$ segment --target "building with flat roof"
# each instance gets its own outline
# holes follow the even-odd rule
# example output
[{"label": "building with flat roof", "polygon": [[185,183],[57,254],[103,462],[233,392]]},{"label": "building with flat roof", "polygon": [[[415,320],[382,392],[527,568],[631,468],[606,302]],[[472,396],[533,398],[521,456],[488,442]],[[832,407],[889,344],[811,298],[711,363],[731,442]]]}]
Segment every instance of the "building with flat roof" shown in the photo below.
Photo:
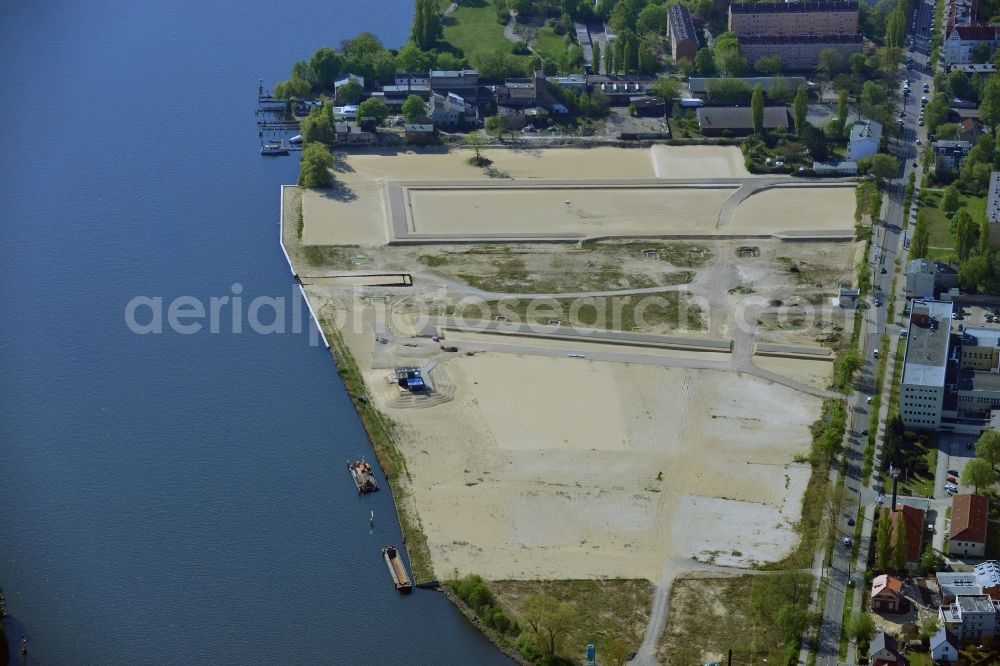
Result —
[{"label": "building with flat roof", "polygon": [[881,123],[871,120],[853,122],[847,147],[846,160],[856,161],[868,156],[875,154],[879,151],[883,127]]},{"label": "building with flat roof", "polygon": [[974,572],[977,582],[981,589],[981,593],[989,595],[992,599],[996,600],[1000,599],[1000,562],[993,560],[988,560],[974,565]]},{"label": "building with flat roof", "polygon": [[958,287],[958,272],[949,265],[921,258],[912,260],[907,265],[905,273],[906,279],[905,293],[909,298],[924,299],[933,299],[938,291],[945,290]]},{"label": "building with flat roof", "polygon": [[[753,125],[750,107],[700,107],[696,111],[701,133],[706,136],[747,136],[753,133]],[[788,129],[790,124],[788,110],[783,106],[778,107],[764,107],[763,129]]]},{"label": "building with flat roof", "polygon": [[691,14],[684,4],[674,4],[667,9],[668,27],[668,32],[671,44],[671,55],[675,63],[682,58],[694,59],[698,46],[697,36]]},{"label": "building with flat roof", "polygon": [[993,601],[988,595],[958,596],[952,604],[942,604],[939,610],[939,619],[943,627],[952,632],[960,640],[971,640],[978,641],[984,638],[990,638],[997,634],[997,606],[1000,602]]},{"label": "building with flat roof", "polygon": [[[815,69],[819,62],[819,53],[825,50],[833,50],[846,59],[851,54],[861,52],[863,45],[863,37],[859,34],[833,33],[835,34],[748,34],[739,36],[739,43],[741,52],[751,65],[763,56],[775,56],[780,58],[783,67],[792,70],[808,70]],[[760,3],[756,6],[764,6],[771,3]]]},{"label": "building with flat roof", "polygon": [[912,302],[909,331],[907,338],[899,399],[900,414],[906,428],[934,430],[939,429],[944,405],[951,325],[954,309],[950,302],[925,300]]},{"label": "building with flat roof", "polygon": [[990,178],[987,201],[986,212],[986,217],[989,224],[990,234],[990,245],[995,248],[1000,246],[1000,171],[992,171]]},{"label": "building with flat roof", "polygon": [[959,170],[965,158],[969,153],[971,149],[971,145],[968,141],[952,140],[939,140],[933,142],[932,146],[935,156],[935,170],[944,170],[955,171]]},{"label": "building with flat roof", "polygon": [[740,37],[741,43],[744,35],[754,34],[763,35],[812,35],[853,34],[858,32],[859,8],[857,1],[806,2],[767,3],[761,2],[739,3],[735,2],[730,5],[728,16],[728,29]]},{"label": "building with flat roof", "polygon": [[979,595],[983,594],[982,588],[973,572],[954,572],[938,571],[935,575],[937,581],[942,604],[952,604],[958,596]]}]

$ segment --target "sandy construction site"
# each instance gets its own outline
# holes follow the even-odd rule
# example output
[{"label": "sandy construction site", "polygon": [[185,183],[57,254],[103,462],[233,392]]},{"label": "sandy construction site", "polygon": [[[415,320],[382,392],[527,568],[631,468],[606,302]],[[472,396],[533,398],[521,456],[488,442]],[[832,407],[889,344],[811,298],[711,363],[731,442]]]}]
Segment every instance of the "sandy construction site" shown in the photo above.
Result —
[{"label": "sandy construction site", "polygon": [[[793,460],[809,451],[809,425],[820,416],[822,398],[741,373],[669,366],[693,354],[641,350],[665,365],[607,362],[568,357],[562,341],[517,341],[538,351],[528,354],[473,350],[495,346],[501,336],[467,333],[446,340],[461,347],[461,353],[442,354],[436,345],[405,346],[401,338],[383,346],[353,323],[344,327],[348,343],[367,368],[365,375],[376,405],[394,422],[411,477],[411,495],[425,530],[437,577],[476,573],[490,579],[641,578],[658,581],[668,563],[692,560],[742,566],[781,558],[796,545],[795,527],[810,468]],[[387,381],[393,357],[398,364],[434,365],[428,376],[438,397],[424,404]],[[803,363],[803,374],[815,373],[814,361],[776,359],[785,371]],[[706,353],[707,362],[724,363],[728,354]],[[589,355],[601,344],[574,346]],[[321,288],[309,287],[311,297],[322,302]]]},{"label": "sandy construction site", "polygon": [[[410,242],[549,238],[569,240],[608,236],[715,236],[814,233],[851,235],[854,220],[836,213],[854,202],[850,183],[815,182],[786,178],[758,178],[747,173],[738,147],[657,145],[650,148],[612,148],[525,150],[485,147],[481,154],[491,162],[486,169],[469,165],[470,150],[439,151],[371,152],[339,156],[334,167],[338,185],[330,191],[309,191],[302,196],[303,242],[308,245],[379,245]],[[801,202],[808,202],[809,215],[798,214]]]}]

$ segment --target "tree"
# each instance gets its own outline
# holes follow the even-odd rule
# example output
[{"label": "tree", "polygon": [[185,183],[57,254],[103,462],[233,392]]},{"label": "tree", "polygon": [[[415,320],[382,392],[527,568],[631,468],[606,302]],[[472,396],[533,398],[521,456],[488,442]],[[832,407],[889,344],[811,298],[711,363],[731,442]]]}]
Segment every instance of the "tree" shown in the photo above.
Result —
[{"label": "tree", "polygon": [[977,64],[989,63],[991,54],[990,46],[982,42],[978,42],[973,48],[971,52],[971,62]]},{"label": "tree", "polygon": [[806,122],[802,135],[803,142],[812,157],[816,161],[825,161],[828,156],[828,150],[826,137],[823,131]]},{"label": "tree", "polygon": [[274,97],[287,100],[292,99],[302,99],[308,96],[312,90],[312,84],[308,81],[299,77],[294,76],[288,80],[277,83],[274,89]]},{"label": "tree", "polygon": [[808,95],[805,85],[800,85],[797,90],[792,105],[792,111],[795,129],[797,134],[801,135],[806,122],[806,117],[808,109]]},{"label": "tree", "polygon": [[602,663],[612,666],[625,666],[628,661],[630,651],[628,646],[617,640],[612,640],[604,645],[602,650],[603,656]]},{"label": "tree", "polygon": [[882,153],[877,153],[871,157],[871,172],[877,183],[881,186],[884,182],[895,178],[899,171],[900,166],[898,158]]},{"label": "tree", "polygon": [[839,133],[842,138],[846,125],[848,113],[847,90],[843,89],[839,91],[838,102],[838,115],[837,120],[839,127]]},{"label": "tree", "polygon": [[334,127],[332,116],[331,102],[327,101],[322,108],[312,108],[307,117],[303,119],[300,125],[300,130],[304,143],[331,143],[334,138]]},{"label": "tree", "polygon": [[333,158],[328,149],[324,144],[312,142],[306,142],[303,147],[300,165],[300,172],[298,182],[299,186],[310,188],[324,188],[332,186],[333,180],[330,170],[333,164]]},{"label": "tree", "polygon": [[957,188],[953,185],[949,185],[945,190],[941,200],[941,208],[948,213],[953,213],[958,210],[960,204],[959,199],[959,193]]},{"label": "tree", "polygon": [[[959,271],[959,284],[962,290],[969,291],[975,291],[983,288],[992,276],[990,257],[986,254],[980,254],[971,257],[960,264]],[[918,255],[911,255],[915,257]]]},{"label": "tree", "polygon": [[706,77],[710,77],[716,74],[716,69],[714,57],[711,49],[705,48],[701,48],[696,52],[694,66],[695,71],[699,76]]},{"label": "tree", "polygon": [[968,77],[961,69],[956,69],[948,75],[948,87],[952,96],[967,99],[971,99],[973,95],[972,87]]},{"label": "tree", "polygon": [[765,76],[776,76],[781,72],[782,68],[781,60],[779,56],[760,56],[754,63],[753,68],[759,73]]},{"label": "tree", "polygon": [[434,58],[433,54],[422,51],[414,42],[407,42],[400,50],[396,57],[396,66],[399,71],[406,72],[426,72],[434,67]]},{"label": "tree", "polygon": [[375,118],[379,126],[385,121],[389,114],[388,108],[384,102],[377,98],[369,98],[359,105],[357,111],[357,116],[358,120],[367,117]]},{"label": "tree", "polygon": [[975,246],[978,233],[978,229],[971,216],[965,209],[957,211],[953,218],[954,226],[955,230],[954,234],[957,252],[961,262],[969,257]]},{"label": "tree", "polygon": [[643,8],[639,13],[635,23],[638,33],[654,33],[659,35],[665,32],[667,25],[667,12],[665,6],[652,3]]},{"label": "tree", "polygon": [[323,47],[315,50],[311,56],[309,62],[309,68],[318,87],[323,90],[327,90],[331,89],[335,78],[342,72],[343,60],[333,49],[327,47]]},{"label": "tree", "polygon": [[886,571],[888,567],[891,553],[890,536],[890,522],[888,510],[881,510],[876,535],[876,568],[880,571]]},{"label": "tree", "polygon": [[426,105],[423,99],[417,95],[409,95],[402,105],[402,114],[407,122],[412,123],[418,119],[424,117],[426,113]]},{"label": "tree", "polygon": [[441,26],[437,8],[437,2],[433,0],[416,0],[415,12],[411,32],[411,40],[422,50],[429,50],[434,47],[439,36]]},{"label": "tree", "polygon": [[680,81],[674,78],[661,76],[650,86],[649,91],[651,94],[663,100],[668,104],[679,97],[681,84]]},{"label": "tree", "polygon": [[964,485],[970,485],[974,487],[974,492],[978,495],[980,488],[988,488],[996,481],[997,475],[993,467],[987,460],[980,458],[975,458],[967,462],[961,474],[961,483]]},{"label": "tree", "polygon": [[614,49],[609,45],[608,49],[604,52],[604,63],[605,73],[610,74],[614,73],[615,69],[614,54]]},{"label": "tree", "polygon": [[913,235],[911,239],[910,254],[910,258],[926,258],[929,248],[929,231],[925,215],[923,215],[923,208],[918,212]]},{"label": "tree", "polygon": [[740,75],[747,69],[747,62],[740,50],[737,36],[730,32],[726,32],[716,37],[713,47],[713,52],[716,70],[725,77]]},{"label": "tree", "polygon": [[357,104],[363,93],[363,88],[359,82],[352,78],[338,87],[336,93],[336,99],[339,104]]},{"label": "tree", "polygon": [[850,617],[847,623],[846,629],[849,636],[859,642],[867,642],[873,637],[875,629],[874,622],[870,614],[863,612],[854,612]]},{"label": "tree", "polygon": [[754,86],[751,99],[751,112],[753,128],[755,134],[762,134],[764,129],[764,93],[762,84],[758,84]]},{"label": "tree", "polygon": [[863,365],[863,360],[860,354],[855,350],[849,350],[838,356],[834,363],[834,379],[836,387],[845,388],[849,386],[855,374]]},{"label": "tree", "polygon": [[535,594],[525,599],[522,617],[536,637],[539,647],[546,656],[550,658],[556,654],[565,635],[577,619],[577,613],[574,607],[566,602],[561,602],[547,595],[541,594]]},{"label": "tree", "polygon": [[722,78],[708,82],[707,89],[708,98],[714,103],[725,104],[745,104],[751,99],[751,90],[745,82],[736,78]]},{"label": "tree", "polygon": [[905,513],[901,511],[894,511],[892,515],[895,516],[893,534],[892,560],[894,569],[898,572],[904,572],[909,559],[909,539],[907,522],[905,518]]},{"label": "tree", "polygon": [[1000,122],[1000,77],[996,76],[992,76],[988,78],[983,90],[982,98],[979,109],[979,118],[994,132]]},{"label": "tree", "polygon": [[977,249],[979,254],[985,256],[989,252],[991,247],[990,242],[990,236],[991,232],[989,220],[984,215],[980,220],[977,239],[978,245]]},{"label": "tree", "polygon": [[600,43],[595,41],[592,46],[592,55],[593,71],[596,75],[600,73],[602,59],[601,56],[601,50]]},{"label": "tree", "polygon": [[835,49],[827,48],[819,51],[817,70],[831,78],[837,74],[844,70],[845,64],[843,55]]},{"label": "tree", "polygon": [[1000,463],[1000,432],[993,430],[987,430],[982,433],[975,445],[976,456],[988,462],[992,467],[996,468]]}]

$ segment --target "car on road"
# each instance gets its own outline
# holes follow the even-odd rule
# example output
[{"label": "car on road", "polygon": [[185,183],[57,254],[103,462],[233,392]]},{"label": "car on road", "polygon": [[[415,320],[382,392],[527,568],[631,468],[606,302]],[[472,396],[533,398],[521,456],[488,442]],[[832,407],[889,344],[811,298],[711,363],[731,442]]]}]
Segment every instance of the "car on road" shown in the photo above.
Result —
[{"label": "car on road", "polygon": [[922,143],[922,142],[919,138],[915,140],[916,145],[921,145]]},{"label": "car on road", "polygon": [[873,396],[867,396],[866,398],[866,402],[867,404],[871,404],[873,400]]},{"label": "car on road", "polygon": [[852,541],[851,537],[847,537],[845,536],[842,541],[844,546],[846,547],[850,547],[852,545]]},{"label": "car on road", "polygon": [[884,275],[887,274],[887,271],[885,267],[882,267],[880,270],[880,274]]},{"label": "car on road", "polygon": [[579,358],[581,359],[586,357],[582,354],[576,353],[569,353],[568,356],[570,358]]},{"label": "car on road", "polygon": [[919,168],[918,162],[914,161],[912,164],[912,167],[916,169],[917,168]]},{"label": "car on road", "polygon": [[863,428],[861,431],[862,436],[867,436],[869,435],[869,431],[867,428]]},{"label": "car on road", "polygon": [[875,306],[877,307],[881,307],[884,303],[882,299],[881,298],[877,298],[875,301]]},{"label": "car on road", "polygon": [[855,526],[855,520],[853,517],[849,517],[847,522],[848,526]]}]

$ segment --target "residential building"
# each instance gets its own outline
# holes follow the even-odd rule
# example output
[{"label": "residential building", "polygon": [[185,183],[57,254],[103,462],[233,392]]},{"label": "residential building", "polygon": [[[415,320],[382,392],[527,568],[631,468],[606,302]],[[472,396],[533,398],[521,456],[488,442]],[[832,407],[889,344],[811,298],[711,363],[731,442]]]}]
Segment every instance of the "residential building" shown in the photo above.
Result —
[{"label": "residential building", "polygon": [[987,594],[993,599],[1000,600],[1000,562],[993,560],[989,560],[974,565],[974,573],[982,594]]},{"label": "residential building", "polygon": [[441,127],[458,128],[466,126],[469,122],[477,117],[476,108],[470,105],[461,97],[453,93],[449,93],[445,96],[432,92],[428,113],[434,124]]},{"label": "residential building", "polygon": [[[789,34],[762,35],[758,34],[739,35],[740,51],[751,65],[763,56],[777,56],[784,67],[790,70],[811,70],[816,68],[819,62],[819,54],[825,50],[837,51],[845,59],[851,55],[862,51],[864,41],[861,34],[809,34],[805,35]],[[793,6],[799,3],[789,3],[781,5],[760,2],[755,6]]]},{"label": "residential building", "polygon": [[993,600],[987,595],[958,596],[952,604],[942,604],[939,610],[939,619],[943,627],[952,633],[960,641],[979,641],[984,638],[990,638],[997,634],[997,615],[999,602]]},{"label": "residential building", "polygon": [[974,146],[979,137],[989,132],[984,124],[977,118],[962,118],[959,123],[960,127],[960,140],[967,141]]},{"label": "residential building", "polygon": [[[807,78],[799,76],[778,76],[774,77],[739,77],[738,80],[746,84],[748,88],[752,89],[757,85],[761,85],[766,95],[771,98],[781,94],[793,94],[799,86],[808,84]],[[714,83],[724,79],[715,78],[691,77],[688,82],[689,89],[692,95],[701,99],[708,98],[709,87]]]},{"label": "residential building", "polygon": [[935,574],[938,586],[942,604],[952,604],[958,596],[982,595],[983,591],[974,572],[952,572],[940,571]]},{"label": "residential building", "polygon": [[905,273],[906,279],[905,292],[908,297],[919,299],[933,299],[938,292],[958,287],[958,272],[949,265],[924,259],[915,259],[908,262]]},{"label": "residential building", "polygon": [[811,35],[856,34],[858,30],[859,7],[856,1],[806,1],[802,2],[769,3],[757,2],[746,3],[735,2],[730,5],[728,19],[728,29],[740,37],[741,43],[743,35]]},{"label": "residential building", "polygon": [[923,510],[904,504],[897,504],[896,508],[890,515],[890,541],[894,549],[897,540],[897,536],[901,530],[901,525],[905,524],[906,548],[907,557],[906,568],[911,571],[919,568],[922,550],[926,514]]},{"label": "residential building", "polygon": [[957,494],[952,497],[952,510],[950,530],[946,548],[949,555],[960,557],[984,557],[988,532],[989,508],[988,501],[984,496],[969,494]]},{"label": "residential building", "polygon": [[869,664],[872,666],[896,666],[901,663],[896,640],[892,636],[887,634],[883,631],[879,631],[872,639],[869,644]]},{"label": "residential building", "polygon": [[857,161],[865,157],[875,154],[879,151],[883,128],[882,124],[876,121],[869,120],[853,122],[847,147],[846,160]]},{"label": "residential building", "polygon": [[543,70],[537,69],[532,78],[507,78],[504,83],[493,87],[496,106],[504,106],[518,108],[524,108],[536,106],[539,102],[539,97],[544,94],[546,84]]},{"label": "residential building", "polygon": [[978,11],[978,0],[946,0],[946,33],[950,34],[953,29],[959,26],[971,26]]},{"label": "residential building", "polygon": [[674,63],[683,58],[687,58],[693,60],[698,49],[698,40],[691,14],[684,4],[674,4],[667,10],[668,26],[668,34],[671,45],[671,55]]},{"label": "residential building", "polygon": [[990,55],[995,51],[1000,40],[1000,26],[969,26],[957,26],[950,30],[943,43],[944,61],[946,66],[971,63],[974,50],[981,45],[987,45]]},{"label": "residential building", "polygon": [[902,608],[904,601],[901,580],[885,573],[874,578],[872,582],[870,597],[871,610],[893,613],[898,613]]},{"label": "residential building", "polygon": [[954,634],[944,627],[940,627],[937,632],[930,637],[929,644],[931,659],[935,662],[954,662],[958,660],[958,640]]},{"label": "residential building", "polygon": [[471,104],[476,104],[478,97],[479,79],[477,70],[467,69],[465,70],[432,70],[429,74],[429,82],[432,93],[445,96],[452,92]]},{"label": "residential building", "polygon": [[[748,136],[754,131],[750,107],[701,107],[696,110],[700,131],[704,136]],[[786,107],[764,107],[763,125],[765,130],[778,129],[788,129],[790,124],[788,112]]]},{"label": "residential building", "polygon": [[957,171],[968,154],[971,148],[971,144],[967,141],[947,140],[940,140],[932,142],[932,147],[935,154],[935,170],[944,170]]},{"label": "residential building", "polygon": [[394,78],[394,85],[402,87],[430,87],[430,78],[429,73],[423,72],[417,73],[397,73]]},{"label": "residential building", "polygon": [[949,302],[925,300],[912,302],[909,329],[904,357],[904,366],[899,395],[901,416],[904,426],[911,429],[936,430],[940,428],[942,411],[944,406],[951,326],[953,307]]}]

